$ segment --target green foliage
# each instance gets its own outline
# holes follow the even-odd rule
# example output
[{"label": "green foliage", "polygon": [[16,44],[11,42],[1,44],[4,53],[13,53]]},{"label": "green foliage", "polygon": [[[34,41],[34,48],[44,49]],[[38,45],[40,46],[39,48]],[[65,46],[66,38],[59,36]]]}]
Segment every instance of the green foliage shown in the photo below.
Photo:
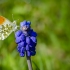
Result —
[{"label": "green foliage", "polygon": [[[37,38],[38,40],[37,49],[36,47],[37,51],[37,52],[36,56],[32,57],[32,60],[33,70],[70,70],[70,1],[68,0],[0,0],[0,15],[1,15],[7,18],[12,22],[15,20],[17,21],[17,25],[20,25],[20,22],[24,20],[29,20],[33,23],[31,25],[33,29],[37,32],[38,36]],[[12,33],[8,38],[3,41],[0,41],[0,70],[28,70],[27,65],[26,58],[24,57],[25,58],[20,57],[17,51],[17,46],[15,42],[15,40],[14,33]],[[13,13],[13,17],[12,19],[12,15]]]}]

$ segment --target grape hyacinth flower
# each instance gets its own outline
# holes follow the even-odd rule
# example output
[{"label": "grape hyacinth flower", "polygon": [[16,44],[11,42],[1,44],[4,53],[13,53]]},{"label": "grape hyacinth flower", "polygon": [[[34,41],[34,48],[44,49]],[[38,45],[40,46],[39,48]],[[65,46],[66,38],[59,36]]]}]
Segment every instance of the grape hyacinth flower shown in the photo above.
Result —
[{"label": "grape hyacinth flower", "polygon": [[[15,34],[15,38],[16,38],[15,42],[17,43],[17,49],[20,54],[21,57],[24,57],[26,54],[27,58],[28,65],[30,68],[30,61],[31,63],[30,57],[35,55],[36,54],[36,50],[37,38],[36,40],[37,35],[36,32],[33,31],[33,28],[32,30],[30,24],[31,26],[31,22],[29,21],[24,21],[20,23],[20,30],[18,30]],[[28,68],[31,70],[33,69]]]}]

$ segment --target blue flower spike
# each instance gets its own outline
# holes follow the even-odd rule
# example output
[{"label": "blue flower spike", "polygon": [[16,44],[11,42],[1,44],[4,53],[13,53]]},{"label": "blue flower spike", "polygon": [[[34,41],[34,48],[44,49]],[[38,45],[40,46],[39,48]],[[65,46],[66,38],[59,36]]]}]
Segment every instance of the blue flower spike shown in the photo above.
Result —
[{"label": "blue flower spike", "polygon": [[[24,55],[29,56],[34,56],[36,53],[36,48],[35,47],[37,43],[37,38],[36,40],[37,34],[37,33],[32,30],[34,29],[31,29],[31,22],[29,21],[24,20],[24,21],[20,23],[20,30],[18,30],[15,34],[15,38],[16,38],[15,42],[18,44],[17,49],[20,54],[21,58],[22,57],[26,56]],[[26,50],[21,49],[24,48]]]}]

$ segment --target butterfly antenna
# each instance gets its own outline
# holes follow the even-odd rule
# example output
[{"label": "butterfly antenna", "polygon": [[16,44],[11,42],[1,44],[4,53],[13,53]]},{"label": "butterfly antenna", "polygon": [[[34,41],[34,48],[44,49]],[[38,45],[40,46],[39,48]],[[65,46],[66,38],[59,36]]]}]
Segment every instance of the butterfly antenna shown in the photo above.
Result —
[{"label": "butterfly antenna", "polygon": [[14,22],[14,18],[12,13],[12,19]]}]

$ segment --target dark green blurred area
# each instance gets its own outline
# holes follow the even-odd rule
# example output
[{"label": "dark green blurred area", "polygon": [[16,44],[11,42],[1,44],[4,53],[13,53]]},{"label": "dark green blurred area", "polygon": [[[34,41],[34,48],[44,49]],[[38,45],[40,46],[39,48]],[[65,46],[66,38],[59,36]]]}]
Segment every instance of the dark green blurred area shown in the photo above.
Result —
[{"label": "dark green blurred area", "polygon": [[[37,52],[36,56],[32,57],[32,60],[33,70],[40,70],[38,69],[43,70],[70,70],[70,0],[0,0],[0,15],[5,17],[9,19],[9,20],[13,22],[15,20],[16,20],[18,25],[19,25],[21,21],[26,20],[28,20],[32,22],[32,24],[31,25],[34,30],[35,31],[36,31],[38,35],[37,39],[38,39],[37,49],[36,47]],[[3,41],[0,41],[0,70],[28,70],[27,66],[26,57],[23,58],[19,56],[19,53],[17,51],[17,46],[15,42],[15,40],[14,33],[12,33],[8,38]],[[13,18],[12,16],[13,13]]]}]

